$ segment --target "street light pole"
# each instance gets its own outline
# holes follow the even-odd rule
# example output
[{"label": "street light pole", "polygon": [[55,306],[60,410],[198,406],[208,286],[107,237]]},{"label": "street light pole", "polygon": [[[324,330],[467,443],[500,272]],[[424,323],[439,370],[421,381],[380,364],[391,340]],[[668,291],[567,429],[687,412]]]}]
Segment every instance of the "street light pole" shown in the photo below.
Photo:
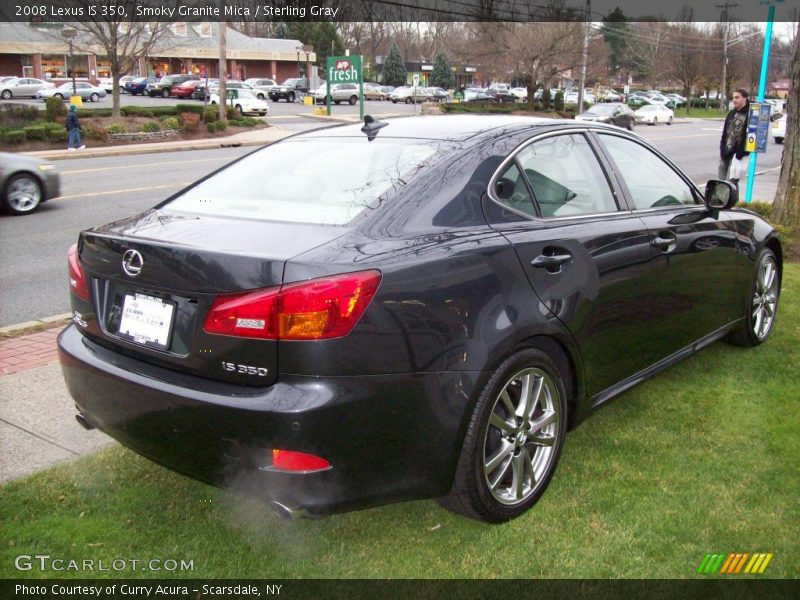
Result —
[{"label": "street light pole", "polygon": [[[580,85],[578,93],[578,100],[577,113],[583,112],[584,90],[586,76],[588,48],[590,24],[590,0],[586,0],[585,29],[584,34],[582,54],[581,74],[580,79]],[[533,84],[535,87],[535,82]]]}]

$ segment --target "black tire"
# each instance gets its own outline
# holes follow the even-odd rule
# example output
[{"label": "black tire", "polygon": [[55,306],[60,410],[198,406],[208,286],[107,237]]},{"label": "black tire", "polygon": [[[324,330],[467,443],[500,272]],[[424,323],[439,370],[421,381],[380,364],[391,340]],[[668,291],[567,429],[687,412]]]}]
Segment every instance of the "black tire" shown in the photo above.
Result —
[{"label": "black tire", "polygon": [[64,98],[63,95],[59,93],[54,94],[54,97],[61,99],[63,102]]},{"label": "black tire", "polygon": [[397,103],[397,100],[396,99],[392,99],[391,102],[395,104]]},{"label": "black tire", "polygon": [[42,203],[44,196],[43,188],[41,183],[38,178],[29,173],[19,173],[9,178],[3,189],[2,196],[2,206],[9,213],[13,215],[22,215],[34,212]]},{"label": "black tire", "polygon": [[294,103],[295,99],[295,95],[293,92],[289,92],[287,96],[287,102],[290,103]]},{"label": "black tire", "polygon": [[354,105],[358,100],[357,96],[353,95],[348,99],[348,103],[351,105]]},{"label": "black tire", "polygon": [[[774,252],[770,249],[765,247],[760,250],[756,257],[754,273],[749,287],[745,310],[742,320],[735,330],[723,340],[732,345],[750,347],[759,345],[767,339],[774,326],[774,321],[777,315],[782,277],[782,273]],[[756,297],[772,296],[775,300],[771,303],[772,316],[766,330],[760,333],[755,332],[758,325],[756,318],[757,310]],[[768,263],[774,266],[774,284],[766,292],[761,290],[759,284],[764,268]],[[759,301],[758,306],[768,307],[768,303],[763,304]]]},{"label": "black tire", "polygon": [[167,89],[163,89],[161,92],[162,97],[164,98],[168,98],[170,95],[170,91]]},{"label": "black tire", "polygon": [[774,140],[776,144],[783,144],[784,142],[784,138],[782,137],[775,137]]},{"label": "black tire", "polygon": [[240,115],[244,115],[243,111],[242,110],[242,106],[237,104],[234,108]]},{"label": "black tire", "polygon": [[333,102],[337,105],[338,105],[342,102],[339,100],[334,100]]},{"label": "black tire", "polygon": [[98,102],[100,98],[99,94],[97,93],[92,93],[89,98],[91,102]]},{"label": "black tire", "polygon": [[657,126],[658,122],[658,118],[656,117],[654,117],[652,125],[655,126]]},{"label": "black tire", "polygon": [[407,97],[405,100],[406,105],[407,104],[411,104],[413,103],[413,99],[411,97]]},{"label": "black tire", "polygon": [[674,118],[670,117],[667,124],[671,126],[673,123],[673,119]]},{"label": "black tire", "polygon": [[13,92],[12,94],[11,90],[5,89],[7,90],[3,90],[1,95],[3,99],[8,100],[12,98],[13,96]]},{"label": "black tire", "polygon": [[[492,374],[480,393],[467,429],[451,490],[448,496],[437,499],[438,503],[446,509],[464,516],[491,523],[501,523],[520,516],[534,505],[546,488],[557,466],[567,429],[568,406],[567,397],[568,367],[559,359],[560,367],[548,354],[537,348],[526,348],[507,358]],[[524,386],[516,379],[529,370],[534,379],[528,385],[536,385],[542,380],[542,389],[532,415],[533,422],[546,420],[547,424],[535,430],[526,429],[526,422],[507,409],[501,395],[507,390],[510,401],[516,390],[517,399],[521,398]],[[497,496],[512,489],[514,478],[514,471],[520,463],[522,469],[523,493],[520,500],[512,499],[500,500]],[[532,464],[524,461],[530,457],[530,450],[535,448],[533,460],[539,470],[534,481],[527,480]],[[513,419],[519,429],[505,433],[495,423],[497,417],[506,424]],[[496,466],[488,467],[486,451],[496,444],[500,445],[492,454]],[[537,444],[527,438],[539,432],[538,440],[550,440],[550,444]],[[495,492],[489,485],[489,476],[496,474]],[[512,480],[508,490],[500,490],[510,474]],[[546,403],[550,407],[547,418],[542,408]],[[520,497],[520,491],[516,489],[516,498]],[[498,408],[505,416],[498,414]]]},{"label": "black tire", "polygon": [[265,98],[264,94],[262,93],[258,93],[256,97],[260,100],[264,100]]}]

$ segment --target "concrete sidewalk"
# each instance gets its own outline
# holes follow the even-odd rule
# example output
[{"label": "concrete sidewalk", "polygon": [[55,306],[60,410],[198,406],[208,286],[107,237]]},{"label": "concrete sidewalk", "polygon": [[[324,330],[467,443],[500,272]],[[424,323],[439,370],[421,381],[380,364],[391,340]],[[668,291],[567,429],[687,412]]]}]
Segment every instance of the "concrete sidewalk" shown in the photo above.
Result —
[{"label": "concrete sidewalk", "polygon": [[111,445],[115,443],[111,438],[96,430],[86,431],[75,420],[74,402],[67,391],[58,362],[56,343],[61,327],[0,342],[0,482],[6,482]]},{"label": "concrete sidewalk", "polygon": [[223,137],[165,142],[133,144],[115,146],[91,147],[79,151],[57,150],[50,150],[22,153],[27,155],[50,160],[58,160],[80,158],[116,156],[169,152],[185,150],[200,150],[236,146],[257,146],[269,144],[294,134],[295,132],[275,125],[262,129],[246,131]]}]

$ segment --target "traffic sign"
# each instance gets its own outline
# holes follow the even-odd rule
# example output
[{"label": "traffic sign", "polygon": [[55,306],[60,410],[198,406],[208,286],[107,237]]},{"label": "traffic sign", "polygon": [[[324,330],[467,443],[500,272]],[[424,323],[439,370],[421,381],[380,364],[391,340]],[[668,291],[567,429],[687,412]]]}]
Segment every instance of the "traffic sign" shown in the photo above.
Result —
[{"label": "traffic sign", "polygon": [[414,88],[419,86],[420,77],[420,74],[418,73],[413,73],[412,78]]}]

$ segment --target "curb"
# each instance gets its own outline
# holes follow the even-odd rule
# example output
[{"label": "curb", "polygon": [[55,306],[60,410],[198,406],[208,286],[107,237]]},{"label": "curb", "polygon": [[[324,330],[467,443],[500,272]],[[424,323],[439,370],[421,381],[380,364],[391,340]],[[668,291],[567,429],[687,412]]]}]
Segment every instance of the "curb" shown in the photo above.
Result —
[{"label": "curb", "polygon": [[55,315],[36,320],[0,327],[0,340],[5,340],[30,334],[53,328],[61,327],[66,325],[72,321],[72,313],[62,313],[64,314]]}]

